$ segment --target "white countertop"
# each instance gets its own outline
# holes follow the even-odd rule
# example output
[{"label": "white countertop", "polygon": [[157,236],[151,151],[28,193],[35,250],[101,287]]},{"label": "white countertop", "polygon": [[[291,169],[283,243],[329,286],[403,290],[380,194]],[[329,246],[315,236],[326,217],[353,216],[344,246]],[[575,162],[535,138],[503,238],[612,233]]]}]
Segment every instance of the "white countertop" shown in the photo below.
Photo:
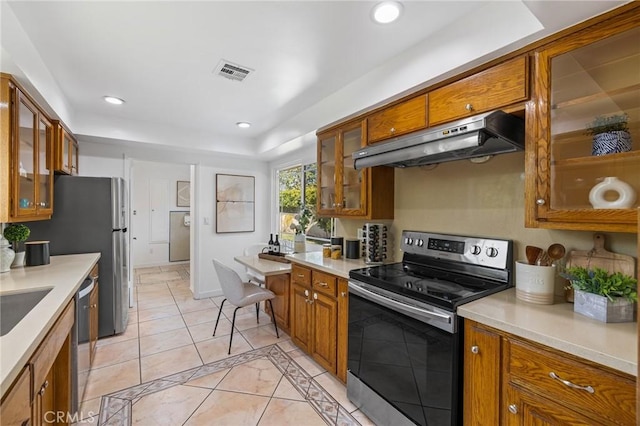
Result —
[{"label": "white countertop", "polygon": [[366,264],[363,259],[348,259],[343,256],[341,259],[324,258],[321,252],[308,252],[306,253],[296,253],[285,256],[293,262],[299,263],[343,278],[349,279],[349,270],[372,266]]},{"label": "white countertop", "polygon": [[603,323],[573,312],[573,304],[558,301],[552,305],[541,305],[529,303],[516,298],[514,288],[462,305],[458,309],[459,315],[492,327],[592,361],[637,377],[637,322],[619,323]]},{"label": "white countertop", "polygon": [[48,265],[18,268],[12,269],[8,272],[0,274],[0,294],[9,294],[48,288],[52,289],[10,332],[0,338],[0,395],[5,393],[46,335],[100,257],[100,253],[91,253],[74,255],[52,256]]},{"label": "white countertop", "polygon": [[247,267],[265,276],[269,276],[290,273],[291,269],[291,264],[259,258],[258,255],[252,255],[248,256],[238,256],[234,257],[234,260]]}]

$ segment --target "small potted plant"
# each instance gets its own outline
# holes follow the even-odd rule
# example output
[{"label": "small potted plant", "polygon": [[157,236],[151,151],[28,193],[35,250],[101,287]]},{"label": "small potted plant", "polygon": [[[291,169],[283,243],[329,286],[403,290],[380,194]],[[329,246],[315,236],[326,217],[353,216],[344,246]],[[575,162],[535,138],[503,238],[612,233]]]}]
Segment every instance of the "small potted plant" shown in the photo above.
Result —
[{"label": "small potted plant", "polygon": [[587,125],[587,134],[593,136],[592,154],[597,156],[615,153],[631,151],[631,137],[628,126],[628,114],[619,114],[609,116],[597,116],[592,122]]},{"label": "small potted plant", "polygon": [[611,273],[598,267],[591,269],[577,266],[568,268],[561,275],[570,281],[574,291],[574,311],[581,314],[603,322],[626,322],[633,321],[635,304],[637,300],[637,279],[619,272]]},{"label": "small potted plant", "polygon": [[304,205],[301,208],[300,213],[295,215],[294,218],[298,223],[291,223],[290,228],[295,231],[294,244],[294,252],[305,252],[306,250],[305,244],[306,238],[305,232],[309,226],[313,217],[313,213],[312,209]]},{"label": "small potted plant", "polygon": [[15,253],[15,257],[11,266],[12,267],[20,267],[24,266],[25,251],[24,250],[24,243],[28,238],[30,234],[30,230],[25,224],[15,224],[13,223],[6,226],[3,233],[4,237],[10,242]]}]

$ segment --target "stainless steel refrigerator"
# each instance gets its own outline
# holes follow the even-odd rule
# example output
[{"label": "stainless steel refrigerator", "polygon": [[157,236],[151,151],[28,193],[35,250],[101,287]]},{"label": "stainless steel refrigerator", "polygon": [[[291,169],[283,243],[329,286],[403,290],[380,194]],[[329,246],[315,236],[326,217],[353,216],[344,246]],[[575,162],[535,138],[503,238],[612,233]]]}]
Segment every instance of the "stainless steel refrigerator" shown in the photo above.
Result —
[{"label": "stainless steel refrigerator", "polygon": [[54,187],[54,213],[51,220],[28,223],[31,230],[30,240],[50,240],[50,255],[57,255],[100,252],[99,269],[99,338],[124,332],[128,321],[129,300],[128,279],[127,193],[124,178],[81,177],[60,175],[55,178]]}]

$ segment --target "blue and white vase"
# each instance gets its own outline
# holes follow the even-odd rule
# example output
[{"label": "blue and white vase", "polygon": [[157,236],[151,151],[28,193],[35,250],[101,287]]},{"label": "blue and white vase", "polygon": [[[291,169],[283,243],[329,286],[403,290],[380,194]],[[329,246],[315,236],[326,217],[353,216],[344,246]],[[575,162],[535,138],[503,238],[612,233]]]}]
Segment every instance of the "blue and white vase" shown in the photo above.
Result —
[{"label": "blue and white vase", "polygon": [[631,149],[631,135],[626,131],[618,130],[620,131],[613,131],[597,134],[593,136],[592,155],[597,156],[630,151]]}]

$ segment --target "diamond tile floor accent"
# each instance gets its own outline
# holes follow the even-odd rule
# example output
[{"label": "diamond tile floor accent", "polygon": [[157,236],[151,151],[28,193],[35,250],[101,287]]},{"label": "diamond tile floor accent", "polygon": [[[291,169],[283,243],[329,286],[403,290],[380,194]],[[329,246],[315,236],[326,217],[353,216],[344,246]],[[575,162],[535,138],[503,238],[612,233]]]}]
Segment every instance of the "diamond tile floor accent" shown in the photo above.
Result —
[{"label": "diamond tile floor accent", "polygon": [[281,331],[278,339],[268,316],[260,311],[260,324],[256,323],[254,307],[248,307],[238,311],[231,354],[227,355],[233,308],[225,306],[216,337],[212,337],[214,323],[222,297],[194,300],[189,287],[189,264],[173,264],[159,267],[135,269],[136,306],[130,310],[130,321],[125,333],[100,340],[79,414],[82,420],[77,424],[119,425],[261,425],[374,425],[347,399],[345,386],[294,345],[288,336]]}]

